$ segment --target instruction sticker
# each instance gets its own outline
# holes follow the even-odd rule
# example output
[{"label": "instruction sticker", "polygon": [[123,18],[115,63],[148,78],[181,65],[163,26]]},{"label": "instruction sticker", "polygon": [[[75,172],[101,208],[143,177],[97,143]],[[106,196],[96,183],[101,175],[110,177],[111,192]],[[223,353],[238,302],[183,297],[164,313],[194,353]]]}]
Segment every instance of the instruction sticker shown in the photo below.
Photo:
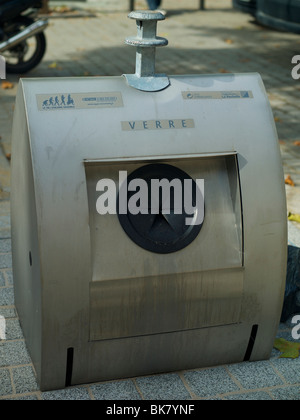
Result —
[{"label": "instruction sticker", "polygon": [[206,100],[239,99],[254,99],[253,92],[251,91],[196,91],[183,91],[182,93],[183,99],[188,100]]},{"label": "instruction sticker", "polygon": [[37,102],[39,111],[67,110],[72,109],[89,109],[112,108],[123,107],[123,101],[121,92],[102,92],[100,93],[79,93],[73,94],[69,93],[43,94],[37,95]]}]

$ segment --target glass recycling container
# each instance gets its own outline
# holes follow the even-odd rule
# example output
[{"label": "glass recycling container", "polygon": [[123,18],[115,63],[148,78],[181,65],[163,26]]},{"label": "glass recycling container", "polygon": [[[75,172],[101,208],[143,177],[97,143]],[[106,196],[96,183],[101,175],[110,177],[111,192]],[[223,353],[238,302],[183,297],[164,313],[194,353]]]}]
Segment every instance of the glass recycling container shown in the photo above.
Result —
[{"label": "glass recycling container", "polygon": [[[164,18],[160,13],[134,12],[129,16],[137,21],[138,35],[126,42],[137,47],[137,74],[117,77],[26,79],[20,81],[16,103],[13,130],[11,207],[14,286],[16,307],[41,390],[59,389],[72,385],[239,362],[268,359],[271,353],[281,314],[285,285],[287,246],[286,204],[283,172],[274,119],[261,77],[257,74],[156,75],[153,63],[156,47],[165,45],[167,41],[156,36],[156,23]],[[170,202],[169,208],[163,204],[166,192]]]}]

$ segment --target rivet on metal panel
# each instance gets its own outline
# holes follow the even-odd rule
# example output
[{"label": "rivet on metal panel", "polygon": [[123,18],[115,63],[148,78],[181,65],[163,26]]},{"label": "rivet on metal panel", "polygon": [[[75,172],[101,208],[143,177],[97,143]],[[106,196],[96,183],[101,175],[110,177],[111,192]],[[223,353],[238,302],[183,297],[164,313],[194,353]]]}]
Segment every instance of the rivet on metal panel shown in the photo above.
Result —
[{"label": "rivet on metal panel", "polygon": [[136,37],[130,37],[125,40],[125,43],[131,46],[135,46],[137,48],[136,57],[136,73],[133,75],[125,75],[126,78],[129,85],[137,89],[144,91],[159,91],[169,86],[169,78],[164,74],[155,74],[155,59],[156,47],[169,45],[167,39],[156,36],[157,26],[157,22],[165,19],[164,15],[158,12],[148,11],[134,11],[127,16],[130,18],[136,20],[138,32]]}]

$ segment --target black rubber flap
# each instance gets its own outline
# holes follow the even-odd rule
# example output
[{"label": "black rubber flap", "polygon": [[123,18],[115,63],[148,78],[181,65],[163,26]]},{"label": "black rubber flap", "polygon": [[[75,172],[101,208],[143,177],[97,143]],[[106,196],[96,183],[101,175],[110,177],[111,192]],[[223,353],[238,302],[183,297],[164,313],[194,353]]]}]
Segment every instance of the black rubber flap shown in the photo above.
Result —
[{"label": "black rubber flap", "polygon": [[[199,223],[191,223],[199,211],[196,205],[202,202],[202,212],[204,212],[204,199],[198,185],[187,173],[176,167],[166,164],[151,164],[139,168],[129,175],[126,182],[120,188],[117,205],[119,221],[127,235],[139,246],[149,251],[162,254],[172,253],[187,247],[198,236],[203,224],[203,220]],[[123,208],[122,214],[120,214],[120,200],[127,199],[127,203]]]}]

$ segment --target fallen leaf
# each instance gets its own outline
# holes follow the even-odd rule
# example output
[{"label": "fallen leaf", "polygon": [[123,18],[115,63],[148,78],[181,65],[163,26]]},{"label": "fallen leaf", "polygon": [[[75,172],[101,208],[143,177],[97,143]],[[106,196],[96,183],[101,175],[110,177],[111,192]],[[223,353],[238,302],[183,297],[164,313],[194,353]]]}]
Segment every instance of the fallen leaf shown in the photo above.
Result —
[{"label": "fallen leaf", "polygon": [[14,84],[8,81],[5,81],[1,83],[1,88],[6,90],[7,89],[13,89],[14,85]]},{"label": "fallen leaf", "polygon": [[274,118],[275,122],[279,122],[280,124],[281,120],[279,117],[276,117]]},{"label": "fallen leaf", "polygon": [[231,39],[226,39],[225,42],[226,43],[229,45],[233,44],[235,42]]},{"label": "fallen leaf", "polygon": [[285,180],[285,184],[288,185],[292,186],[293,188],[295,185],[295,184],[290,175],[288,175]]},{"label": "fallen leaf", "polygon": [[220,70],[219,68],[219,73],[231,73],[225,69],[221,68]]},{"label": "fallen leaf", "polygon": [[288,220],[290,221],[294,221],[300,223],[300,216],[299,214],[295,214],[289,213],[288,216]]},{"label": "fallen leaf", "polygon": [[58,65],[58,63],[56,62],[54,62],[49,65],[48,66],[49,69],[53,69],[62,70],[62,67]]},{"label": "fallen leaf", "polygon": [[292,342],[290,342],[284,339],[280,338],[279,338],[275,340],[274,347],[275,348],[281,352],[283,354],[279,357],[282,358],[290,358],[295,359],[299,357],[300,345],[300,343]]},{"label": "fallen leaf", "polygon": [[296,146],[300,146],[300,141],[295,141],[293,144]]},{"label": "fallen leaf", "polygon": [[69,13],[73,11],[74,10],[67,6],[56,6],[51,9],[52,12],[59,13]]}]

